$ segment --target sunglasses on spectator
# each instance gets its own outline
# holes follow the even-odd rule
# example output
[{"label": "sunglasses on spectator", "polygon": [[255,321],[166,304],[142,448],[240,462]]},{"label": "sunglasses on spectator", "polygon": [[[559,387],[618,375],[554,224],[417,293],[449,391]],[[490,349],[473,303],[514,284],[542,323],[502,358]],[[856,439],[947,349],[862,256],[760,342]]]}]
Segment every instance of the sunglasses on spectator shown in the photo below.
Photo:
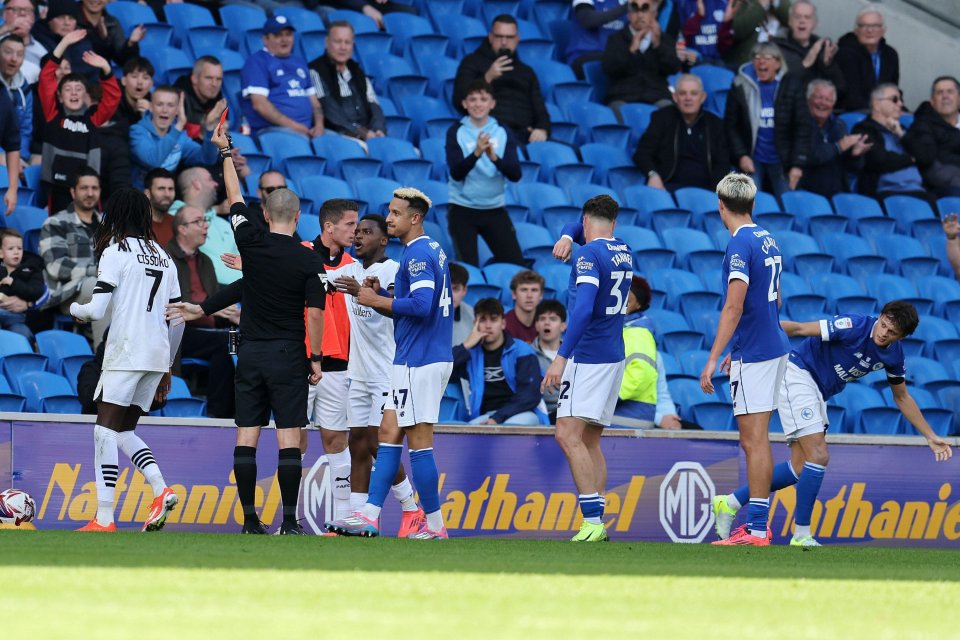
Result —
[{"label": "sunglasses on spectator", "polygon": [[901,103],[901,99],[899,95],[896,95],[892,96],[886,96],[878,99],[883,100],[890,100],[892,103],[897,104]]},{"label": "sunglasses on spectator", "polygon": [[644,13],[648,12],[651,8],[651,4],[647,3],[639,4],[634,3],[630,3],[628,8],[629,12],[634,13],[641,12],[639,13]]},{"label": "sunglasses on spectator", "polygon": [[279,185],[277,186],[273,186],[261,187],[261,190],[267,195],[268,195],[275,191],[279,189],[283,189],[287,188],[286,185]]}]

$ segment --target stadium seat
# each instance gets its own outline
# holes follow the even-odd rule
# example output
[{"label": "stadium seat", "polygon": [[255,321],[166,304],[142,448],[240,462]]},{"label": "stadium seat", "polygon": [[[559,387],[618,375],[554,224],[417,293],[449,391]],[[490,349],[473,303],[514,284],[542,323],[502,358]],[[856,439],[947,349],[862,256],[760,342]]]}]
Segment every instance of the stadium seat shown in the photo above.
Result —
[{"label": "stadium seat", "polygon": [[884,199],[884,206],[889,216],[897,220],[898,229],[901,233],[909,234],[913,223],[918,220],[932,219],[936,216],[926,201],[908,196],[890,196]]},{"label": "stadium seat", "polygon": [[[579,182],[584,183],[592,182],[593,169],[587,165],[581,163],[574,150],[566,145],[550,141],[530,143],[526,148],[526,152],[529,159],[540,164],[542,168],[542,176],[549,181],[554,181],[554,176],[558,167],[575,167]],[[559,178],[554,183],[563,184]]]},{"label": "stadium seat", "polygon": [[26,411],[26,399],[21,395],[14,393],[4,376],[0,375],[0,412],[22,412]]},{"label": "stadium seat", "polygon": [[166,18],[166,22],[173,26],[175,41],[179,43],[184,43],[187,37],[187,33],[191,28],[203,26],[217,27],[212,14],[208,9],[199,5],[188,3],[176,3],[164,6],[164,14]]},{"label": "stadium seat", "polygon": [[568,119],[581,127],[581,143],[591,142],[607,144],[619,148],[626,149],[629,142],[631,131],[629,127],[619,124],[616,116],[612,109],[604,105],[593,102],[573,102],[566,105],[565,112]]},{"label": "stadium seat", "polygon": [[227,28],[229,41],[234,49],[241,50],[243,33],[252,29],[261,29],[266,21],[266,13],[260,8],[248,5],[226,4],[219,8],[220,15],[223,26]]},{"label": "stadium seat", "polygon": [[442,397],[441,401],[439,419],[441,423],[447,423],[464,422],[467,416],[462,404],[459,400],[448,397]]},{"label": "stadium seat", "polygon": [[704,402],[696,404],[690,407],[692,421],[701,426],[704,430],[713,431],[735,431],[737,428],[735,418],[733,412],[733,407],[731,403],[714,401],[715,402]]},{"label": "stadium seat", "polygon": [[171,418],[186,418],[205,417],[207,404],[205,400],[189,397],[184,398],[168,398],[165,405],[161,410],[161,416]]},{"label": "stadium seat", "polygon": [[[401,56],[405,55],[408,43],[414,36],[429,35],[438,35],[428,19],[412,14],[401,12],[385,13],[383,17],[386,31],[394,37],[393,54]],[[447,50],[445,45],[441,51],[441,55]]]},{"label": "stadium seat", "polygon": [[832,203],[836,213],[854,221],[864,218],[880,217],[884,216],[883,210],[879,203],[874,199],[860,194],[846,193],[840,193],[832,196]]},{"label": "stadium seat", "polygon": [[50,369],[55,372],[61,372],[64,360],[75,357],[88,359],[93,357],[93,353],[89,344],[85,338],[78,334],[61,330],[49,330],[36,333],[35,338],[40,354],[47,357]]},{"label": "stadium seat", "polygon": [[345,181],[328,176],[317,175],[302,179],[300,184],[303,195],[317,202],[322,202],[331,198],[336,198],[355,199],[353,191]]},{"label": "stadium seat", "polygon": [[924,386],[931,382],[947,380],[951,380],[953,377],[941,363],[932,359],[920,356],[907,356],[905,359],[906,373],[907,380],[912,383],[917,385]]},{"label": "stadium seat", "polygon": [[433,171],[432,163],[421,158],[416,149],[410,142],[388,137],[370,139],[367,143],[370,157],[382,161],[385,168],[389,167],[390,172],[394,180],[406,184],[413,184],[429,179]]},{"label": "stadium seat", "polygon": [[224,27],[216,26],[196,26],[189,29],[186,33],[186,43],[195,58],[206,55],[220,56],[226,49],[227,45],[228,33]]},{"label": "stadium seat", "polygon": [[886,258],[877,255],[867,241],[856,235],[845,233],[822,236],[819,240],[824,252],[837,258],[837,267],[844,267],[849,274],[863,283],[864,278],[868,278],[884,272],[886,264]]},{"label": "stadium seat", "polygon": [[815,216],[833,216],[834,212],[830,203],[826,198],[818,194],[801,190],[787,191],[780,196],[785,210],[805,219],[808,219]]},{"label": "stadium seat", "polygon": [[719,91],[727,91],[731,88],[735,75],[732,71],[722,67],[703,64],[692,67],[690,72],[700,77],[705,90],[709,95]]},{"label": "stadium seat", "polygon": [[705,350],[696,350],[681,354],[677,357],[683,373],[687,375],[698,379],[709,358],[709,351]]},{"label": "stadium seat", "polygon": [[538,225],[527,223],[515,223],[516,234],[521,248],[524,252],[535,247],[547,247],[551,250],[557,239],[545,228]]},{"label": "stadium seat", "polygon": [[281,161],[289,157],[300,156],[313,156],[310,140],[303,136],[293,133],[288,133],[280,131],[271,131],[259,135],[258,140],[260,147],[266,155],[271,156],[275,162]]},{"label": "stadium seat", "polygon": [[501,290],[501,299],[506,304],[512,304],[510,284],[512,278],[519,272],[524,270],[524,267],[508,263],[493,263],[485,265],[482,271],[487,282],[492,285],[499,286]]},{"label": "stadium seat", "polygon": [[300,189],[300,193],[304,196],[302,185],[304,180],[310,177],[317,176],[323,176],[327,171],[327,161],[323,158],[316,157],[312,152],[308,155],[289,156],[281,163],[282,171],[288,179],[292,181]]},{"label": "stadium seat", "polygon": [[[46,411],[45,401],[56,397],[77,399],[74,392],[67,380],[59,375],[44,371],[30,371],[22,374],[18,380],[19,389],[25,398],[27,411],[41,413]],[[75,406],[79,410],[79,401]]]},{"label": "stadium seat", "polygon": [[688,322],[684,316],[677,312],[659,308],[651,308],[645,312],[654,327],[654,333],[658,336],[671,332],[680,331],[686,331],[690,329]]},{"label": "stadium seat", "polygon": [[856,427],[856,432],[871,435],[900,435],[905,433],[903,417],[899,410],[888,407],[873,407],[862,409]]},{"label": "stadium seat", "polygon": [[803,322],[819,320],[825,316],[827,311],[828,299],[823,296],[815,294],[801,294],[792,296],[784,296],[784,314],[793,320]]},{"label": "stadium seat", "polygon": [[899,234],[880,234],[872,238],[877,253],[886,257],[890,260],[890,264],[898,264],[902,274],[912,280],[919,276],[932,276],[937,274],[939,263],[937,259],[930,257],[926,249],[920,241],[912,237]]},{"label": "stadium seat", "polygon": [[[710,403],[715,403],[718,398],[714,395],[707,395],[701,390],[699,379],[683,378],[678,378],[667,382],[672,398],[677,405],[682,417],[689,420],[693,420],[692,408],[696,405]],[[728,409],[730,417],[732,417],[732,410]]]},{"label": "stadium seat", "polygon": [[827,404],[828,424],[831,433],[850,433],[853,429],[847,424],[846,417],[846,410],[838,405]]},{"label": "stadium seat", "polygon": [[778,212],[783,212],[784,210],[780,205],[775,196],[770,193],[762,191],[758,191],[755,198],[754,215],[758,214]]},{"label": "stadium seat", "polygon": [[[473,48],[467,43],[470,38],[486,38],[488,30],[484,23],[473,17],[451,12],[445,12],[431,15],[437,27],[437,31],[451,38],[451,47],[459,42],[460,46],[454,51],[449,52],[453,57],[458,58],[473,52]],[[431,6],[436,3],[432,2],[426,3]]]},{"label": "stadium seat", "polygon": [[297,38],[302,32],[309,31],[325,31],[326,27],[319,15],[313,11],[296,6],[284,6],[282,5],[273,10],[274,15],[287,17],[290,22],[296,26],[297,34]]},{"label": "stadium seat", "polygon": [[25,337],[19,334],[4,330],[0,330],[0,368],[10,383],[14,392],[22,393],[20,386],[20,378],[24,373],[36,371],[43,371],[47,369],[48,358],[43,355],[34,353],[29,343]]},{"label": "stadium seat", "polygon": [[[106,13],[116,18],[119,22],[125,34],[129,36],[130,32],[137,26],[142,24],[146,25],[157,23],[157,17],[151,8],[146,5],[132,2],[115,2],[110,4],[106,9]],[[262,26],[262,22],[257,26]]]},{"label": "stadium seat", "polygon": [[380,213],[384,211],[387,205],[393,197],[393,192],[403,185],[395,181],[377,177],[357,179],[356,186],[356,190],[357,198],[368,203],[368,211],[371,213]]},{"label": "stadium seat", "polygon": [[580,147],[580,152],[584,162],[593,166],[597,180],[609,184],[608,171],[613,167],[631,169],[635,168],[629,154],[626,150],[612,145],[597,143],[588,143]]},{"label": "stadium seat", "polygon": [[695,187],[678,188],[673,194],[678,207],[689,210],[694,214],[694,219],[697,223],[702,219],[704,214],[708,212],[716,211],[718,207],[718,201],[717,196],[714,192]]},{"label": "stadium seat", "polygon": [[661,231],[665,247],[674,251],[682,264],[686,264],[689,269],[696,273],[702,269],[721,265],[724,256],[724,252],[717,250],[711,238],[705,232],[684,228],[668,228]]},{"label": "stadium seat", "polygon": [[[640,227],[629,225],[618,225],[615,231],[616,238],[624,241],[630,248],[633,252],[649,249],[658,249],[664,247],[658,235],[652,230]],[[648,265],[634,264],[635,270],[638,271],[642,268],[645,272],[651,269]]]},{"label": "stadium seat", "polygon": [[868,298],[862,286],[853,277],[829,272],[813,273],[809,277],[813,292],[828,299],[831,311],[835,313],[842,313],[839,309],[844,303],[852,300],[852,304],[859,304],[864,299],[868,299],[872,302],[873,298]]},{"label": "stadium seat", "polygon": [[651,114],[658,109],[652,105],[641,103],[627,103],[622,106],[620,110],[620,114],[623,121],[633,131],[632,145],[635,146],[637,142],[649,126]]},{"label": "stadium seat", "polygon": [[333,11],[327,14],[326,19],[328,25],[333,22],[342,20],[350,23],[353,27],[356,34],[375,32],[379,31],[377,24],[373,19],[361,13],[350,10],[342,9]]},{"label": "stadium seat", "polygon": [[636,185],[625,189],[624,196],[628,206],[635,208],[642,213],[650,213],[661,210],[674,210],[677,206],[669,192],[644,185]]},{"label": "stadium seat", "polygon": [[843,391],[833,397],[833,402],[844,408],[849,416],[856,416],[864,410],[869,408],[884,407],[885,403],[880,393],[876,390],[861,382],[847,384]]},{"label": "stadium seat", "polygon": [[[531,212],[539,212],[549,207],[566,206],[573,204],[563,190],[554,185],[538,183],[520,183],[514,187],[520,204],[527,207]],[[568,222],[575,221],[575,217],[566,221]]]},{"label": "stadium seat", "polygon": [[322,230],[320,224],[318,215],[308,215],[301,212],[297,227],[297,232],[302,240],[312,240],[318,237]]},{"label": "stadium seat", "polygon": [[775,237],[779,248],[784,259],[784,269],[795,271],[806,279],[816,274],[831,272],[834,264],[833,256],[823,253],[813,236],[797,232],[789,231],[777,231]]},{"label": "stadium seat", "polygon": [[853,127],[858,123],[866,118],[866,114],[857,112],[841,113],[840,118],[847,127],[848,131],[852,131]]},{"label": "stadium seat", "polygon": [[679,309],[679,301],[682,294],[694,291],[702,291],[703,287],[696,275],[687,271],[678,269],[661,269],[649,272],[648,281],[652,287],[666,292],[668,297],[668,306],[673,309]]},{"label": "stadium seat", "polygon": [[[618,193],[610,187],[594,184],[575,183],[566,185],[566,189],[571,199],[574,203],[581,204],[593,197],[600,195],[607,195],[614,199],[618,204],[623,203]],[[622,221],[618,215],[618,230]]]},{"label": "stadium seat", "polygon": [[482,282],[475,285],[471,283],[464,298],[465,302],[473,307],[480,299],[489,298],[494,298],[498,300],[502,298],[503,292],[502,288],[497,285],[487,284]]}]

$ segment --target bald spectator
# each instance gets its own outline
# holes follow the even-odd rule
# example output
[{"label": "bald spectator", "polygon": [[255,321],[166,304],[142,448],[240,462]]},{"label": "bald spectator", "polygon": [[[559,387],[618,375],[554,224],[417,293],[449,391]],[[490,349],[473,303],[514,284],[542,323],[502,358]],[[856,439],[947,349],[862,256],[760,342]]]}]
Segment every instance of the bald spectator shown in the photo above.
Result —
[{"label": "bald spectator", "polygon": [[838,99],[834,85],[827,80],[818,79],[812,81],[806,88],[807,104],[811,120],[810,148],[805,169],[798,188],[820,194],[828,198],[838,193],[849,191],[850,179],[862,162],[862,156],[872,147],[864,134],[850,134],[844,122],[832,112]]},{"label": "bald spectator", "polygon": [[24,61],[24,44],[22,39],[16,35],[0,36],[0,84],[7,94],[15,110],[16,116],[16,121],[20,134],[20,154],[22,162],[30,162],[30,152],[29,148],[33,130],[33,95],[30,85],[32,81],[28,80],[23,71]]},{"label": "bald spectator", "polygon": [[573,17],[569,41],[566,51],[566,62],[572,67],[578,78],[584,79],[583,65],[588,62],[601,60],[608,38],[626,26],[626,16],[629,6],[619,0],[573,0]]},{"label": "bald spectator", "polygon": [[25,43],[25,73],[29,74],[35,69],[36,75],[32,76],[30,84],[35,83],[39,74],[41,61],[48,51],[44,46],[33,37],[32,31],[36,21],[36,8],[31,0],[4,0],[2,16],[3,22],[0,26],[0,37],[7,34],[17,35]]},{"label": "bald spectator", "polygon": [[256,52],[248,58],[241,72],[243,112],[255,134],[271,130],[278,130],[297,133],[311,138],[324,133],[323,112],[310,79],[307,63],[300,56],[293,54],[295,27],[284,15],[268,18],[263,29],[263,41],[265,49]]},{"label": "bald spectator", "polygon": [[700,78],[689,73],[678,78],[673,96],[673,104],[658,110],[652,114],[650,123],[640,140],[634,155],[634,163],[647,177],[648,186],[672,191],[684,187],[696,187],[712,190],[730,168],[730,150],[722,119],[702,108],[707,96]]},{"label": "bald spectator", "polygon": [[653,3],[648,0],[628,0],[628,24],[607,41],[602,60],[603,70],[609,79],[606,101],[609,106],[619,113],[620,106],[626,103],[645,103],[663,107],[672,103],[667,77],[680,71],[681,64],[676,52],[676,41],[661,31]]},{"label": "bald spectator", "polygon": [[198,58],[194,64],[191,73],[183,75],[173,84],[184,96],[184,111],[186,118],[185,130],[189,138],[198,142],[202,141],[204,130],[211,131],[215,125],[226,104],[222,91],[224,72],[221,62],[214,56],[205,55]]},{"label": "bald spectator", "polygon": [[871,91],[880,84],[889,84],[899,85],[900,80],[899,57],[897,51],[886,43],[884,36],[886,32],[884,15],[873,5],[858,11],[854,31],[843,36],[838,43],[837,63],[843,74],[846,86],[843,103],[844,111],[858,111],[871,109]]},{"label": "bald spectator", "polygon": [[844,91],[845,83],[842,72],[835,59],[839,49],[832,40],[818,36],[813,33],[818,24],[817,11],[816,6],[809,0],[796,0],[790,5],[787,35],[772,39],[782,52],[787,69],[800,74],[805,84],[817,79],[829,80],[840,93]]},{"label": "bald spectator", "polygon": [[144,179],[144,193],[150,201],[152,216],[152,228],[159,244],[163,247],[172,240],[174,235],[173,216],[169,214],[169,210],[175,198],[176,192],[174,175],[168,170],[161,168],[154,168],[147,173]]},{"label": "bald spectator", "polygon": [[208,225],[207,238],[200,250],[213,261],[218,283],[223,285],[230,284],[241,277],[241,272],[230,268],[223,263],[219,256],[225,253],[238,254],[232,228],[226,217],[218,215],[214,206],[217,202],[217,183],[213,178],[209,170],[203,167],[192,167],[181,171],[177,181],[178,189],[182,200],[175,201],[168,211],[174,215],[181,207],[188,205],[203,211]]},{"label": "bald spectator", "polygon": [[377,137],[384,137],[386,130],[386,121],[372,84],[360,64],[354,58],[354,29],[347,21],[335,21],[330,24],[325,41],[326,52],[309,63],[310,77],[323,110],[325,129],[362,141]]},{"label": "bald spectator", "polygon": [[924,190],[921,174],[914,158],[918,150],[913,148],[900,120],[902,113],[902,99],[900,89],[894,84],[881,84],[874,89],[870,97],[870,116],[854,126],[853,133],[866,135],[866,139],[872,146],[864,156],[864,164],[858,178],[858,190],[861,194],[881,198],[892,195],[908,195],[926,200],[937,211],[936,197]]},{"label": "bald spectator", "polygon": [[516,19],[509,15],[503,14],[494,18],[488,37],[474,52],[466,56],[461,63],[456,74],[453,99],[454,108],[465,114],[463,104],[470,86],[475,80],[482,78],[493,87],[496,104],[492,114],[501,125],[509,129],[519,144],[546,140],[549,136],[550,120],[537,76],[533,69],[520,60],[517,50],[520,38]]},{"label": "bald spectator", "polygon": [[921,170],[925,185],[939,196],[960,196],[960,101],[960,82],[953,76],[941,76],[933,81],[930,100],[924,103],[917,109],[914,122],[905,134],[906,144],[914,153],[915,159]]},{"label": "bald spectator", "polygon": [[753,48],[756,44],[770,42],[783,26],[788,23],[791,0],[731,0],[736,6],[732,20],[733,34],[733,44],[730,50],[725,53],[724,58],[730,68],[737,68],[752,57]]}]

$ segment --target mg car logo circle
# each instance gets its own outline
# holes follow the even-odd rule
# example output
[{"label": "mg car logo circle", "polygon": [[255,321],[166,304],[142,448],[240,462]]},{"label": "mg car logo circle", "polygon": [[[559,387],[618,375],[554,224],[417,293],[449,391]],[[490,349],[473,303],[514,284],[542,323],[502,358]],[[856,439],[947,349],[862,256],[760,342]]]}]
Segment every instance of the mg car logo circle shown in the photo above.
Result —
[{"label": "mg car logo circle", "polygon": [[713,526],[714,516],[711,503],[715,492],[715,487],[709,475],[700,463],[688,461],[676,462],[660,485],[659,513],[660,521],[665,531],[675,543],[700,543]]}]

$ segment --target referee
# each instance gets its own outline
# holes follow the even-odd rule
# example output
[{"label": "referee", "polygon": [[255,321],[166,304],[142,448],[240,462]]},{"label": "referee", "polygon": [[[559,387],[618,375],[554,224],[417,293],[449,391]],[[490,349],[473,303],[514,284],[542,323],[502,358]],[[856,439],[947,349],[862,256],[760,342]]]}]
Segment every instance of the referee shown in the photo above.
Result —
[{"label": "referee", "polygon": [[[256,451],[261,426],[268,424],[272,411],[277,429],[279,456],[277,475],[283,507],[280,535],[306,535],[295,516],[302,471],[299,431],[307,425],[307,378],[313,386],[319,382],[325,296],[323,260],[295,239],[300,203],[298,197],[288,189],[276,189],[263,201],[263,212],[269,226],[269,232],[250,222],[231,155],[231,143],[220,126],[212,137],[223,159],[224,180],[236,242],[242,259],[242,298],[244,307],[240,324],[241,339],[235,382],[237,442],[234,452],[234,469],[238,493],[244,512],[243,533],[258,534],[268,533],[256,513],[254,501],[257,476]],[[308,361],[305,351],[304,306],[307,310],[307,330],[312,351]]]}]

